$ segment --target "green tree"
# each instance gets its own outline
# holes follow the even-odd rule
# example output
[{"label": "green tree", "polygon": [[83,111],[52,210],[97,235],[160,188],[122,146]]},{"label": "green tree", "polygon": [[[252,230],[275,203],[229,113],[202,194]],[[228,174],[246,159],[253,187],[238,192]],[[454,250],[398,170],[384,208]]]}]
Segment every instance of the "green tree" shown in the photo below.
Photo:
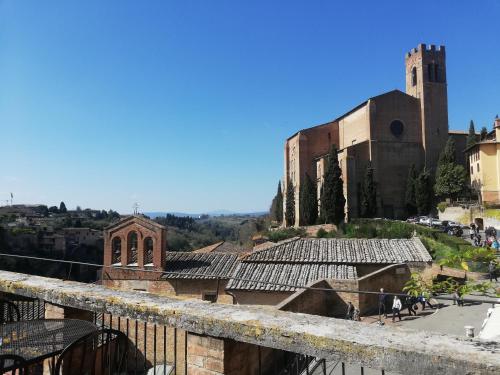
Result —
[{"label": "green tree", "polygon": [[477,140],[476,135],[475,128],[473,120],[471,120],[470,123],[469,127],[469,131],[466,142],[466,147],[469,147],[475,144],[476,144]]},{"label": "green tree", "polygon": [[55,214],[59,213],[59,210],[57,206],[52,206],[48,208],[49,213],[53,213]]},{"label": "green tree", "polygon": [[405,203],[408,215],[411,216],[415,215],[417,213],[416,198],[415,189],[415,185],[418,175],[414,164],[412,164],[409,170],[407,180],[405,196]]},{"label": "green tree", "polygon": [[453,138],[449,137],[446,144],[444,149],[443,150],[440,154],[438,161],[438,166],[439,164],[450,163],[455,163],[456,159],[455,154],[456,156],[456,151],[455,142]]},{"label": "green tree", "polygon": [[281,181],[279,181],[276,195],[274,199],[273,198],[272,210],[271,214],[274,219],[280,223],[283,221],[283,197],[281,185]]},{"label": "green tree", "polygon": [[306,173],[304,182],[300,185],[300,207],[300,225],[311,225],[315,224],[318,214],[318,205],[317,198],[316,185],[307,173]]},{"label": "green tree", "polygon": [[481,140],[485,140],[487,138],[488,132],[487,128],[486,127],[482,127],[480,133],[480,138]]},{"label": "green tree", "polygon": [[467,175],[464,167],[455,163],[455,143],[451,137],[447,141],[445,148],[440,155],[438,165],[436,171],[434,190],[437,195],[444,198],[455,198],[466,188]]},{"label": "green tree", "polygon": [[64,202],[61,202],[59,208],[59,212],[62,213],[67,213],[67,209]]},{"label": "green tree", "polygon": [[42,216],[47,217],[49,215],[49,211],[47,206],[46,205],[42,205],[40,206],[39,207],[39,211]]},{"label": "green tree", "polygon": [[295,225],[295,189],[291,181],[289,180],[287,184],[286,199],[286,205],[285,214],[286,226],[291,226]]},{"label": "green tree", "polygon": [[373,177],[373,168],[370,161],[366,168],[365,172],[364,179],[361,189],[361,216],[367,218],[375,217],[377,213],[376,187]]},{"label": "green tree", "polygon": [[343,192],[343,187],[342,172],[338,160],[338,153],[335,145],[332,145],[330,152],[328,156],[327,165],[324,175],[324,180],[321,195],[321,209],[322,219],[327,223],[333,223],[337,225],[341,223],[344,219],[345,214],[344,209],[346,201]]},{"label": "green tree", "polygon": [[417,210],[418,215],[426,215],[429,213],[432,206],[433,193],[432,186],[431,177],[429,172],[425,167],[419,174],[415,182],[415,199]]}]

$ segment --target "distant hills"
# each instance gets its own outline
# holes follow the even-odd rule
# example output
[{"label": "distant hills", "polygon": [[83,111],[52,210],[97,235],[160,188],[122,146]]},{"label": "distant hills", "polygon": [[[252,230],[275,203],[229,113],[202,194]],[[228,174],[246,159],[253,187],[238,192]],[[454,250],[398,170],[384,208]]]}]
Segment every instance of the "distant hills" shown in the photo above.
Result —
[{"label": "distant hills", "polygon": [[143,213],[153,219],[160,216],[165,216],[168,214],[174,215],[180,217],[190,217],[197,218],[203,215],[209,215],[210,217],[225,216],[249,216],[256,217],[268,214],[268,212],[263,211],[259,212],[245,212],[247,213],[239,212],[235,212],[227,210],[215,210],[210,212],[202,213],[196,213],[174,212],[166,212],[162,211],[146,212]]}]

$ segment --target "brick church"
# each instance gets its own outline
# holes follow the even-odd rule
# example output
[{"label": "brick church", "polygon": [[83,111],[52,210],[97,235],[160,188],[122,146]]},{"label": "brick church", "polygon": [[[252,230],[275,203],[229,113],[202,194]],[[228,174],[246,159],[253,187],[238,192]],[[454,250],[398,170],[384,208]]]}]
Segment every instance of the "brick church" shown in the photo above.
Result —
[{"label": "brick church", "polygon": [[[405,189],[409,168],[413,164],[419,169],[426,167],[435,172],[438,157],[450,135],[455,139],[458,151],[464,150],[466,133],[449,131],[448,120],[447,85],[445,47],[421,44],[406,54],[405,60],[406,70],[406,92],[395,90],[384,93],[368,99],[332,121],[299,131],[286,140],[284,151],[284,189],[286,193],[288,183],[293,184],[295,191],[296,225],[298,225],[300,205],[298,197],[301,183],[307,174],[317,182],[319,200],[325,166],[325,158],[334,143],[339,150],[339,162],[342,169],[346,201],[346,212],[348,217],[357,217],[359,213],[359,191],[367,165],[371,162],[374,172],[374,179],[377,184],[377,196],[378,216],[390,218],[405,218]],[[463,155],[456,160],[463,160]]]}]

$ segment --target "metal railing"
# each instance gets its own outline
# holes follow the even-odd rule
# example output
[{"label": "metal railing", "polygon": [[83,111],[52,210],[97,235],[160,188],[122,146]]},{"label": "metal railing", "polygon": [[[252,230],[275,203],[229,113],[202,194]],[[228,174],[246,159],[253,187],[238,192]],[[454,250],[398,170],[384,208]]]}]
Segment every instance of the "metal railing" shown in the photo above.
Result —
[{"label": "metal railing", "polygon": [[[90,310],[91,313],[87,319],[91,320],[100,328],[112,328],[122,331],[126,336],[129,342],[129,350],[126,357],[126,374],[133,375],[146,375],[189,374],[187,363],[187,332],[179,332],[178,328],[154,324],[139,320]],[[281,359],[273,361],[271,365],[260,360],[262,347],[258,346],[259,359],[256,374],[261,375],[347,375],[354,374],[354,372],[346,372],[346,365],[342,362],[337,363],[342,367],[332,366],[324,359],[297,353],[273,349],[278,355],[274,357]],[[21,320],[43,319],[47,310],[45,300],[30,298],[18,295],[3,293],[3,297],[16,305],[21,313]],[[364,368],[360,366],[355,370],[355,374],[364,373]],[[56,358],[50,358],[49,360],[53,367]],[[383,370],[376,373],[384,375]],[[177,356],[181,352],[181,361]]]}]

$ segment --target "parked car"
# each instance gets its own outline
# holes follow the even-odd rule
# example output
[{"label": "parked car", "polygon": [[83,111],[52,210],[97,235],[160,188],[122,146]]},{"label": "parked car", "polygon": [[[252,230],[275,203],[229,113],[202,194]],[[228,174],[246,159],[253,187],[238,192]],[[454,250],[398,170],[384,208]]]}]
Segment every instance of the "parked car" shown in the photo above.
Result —
[{"label": "parked car", "polygon": [[429,225],[429,217],[425,216],[420,216],[418,219],[418,223],[422,225]]}]

